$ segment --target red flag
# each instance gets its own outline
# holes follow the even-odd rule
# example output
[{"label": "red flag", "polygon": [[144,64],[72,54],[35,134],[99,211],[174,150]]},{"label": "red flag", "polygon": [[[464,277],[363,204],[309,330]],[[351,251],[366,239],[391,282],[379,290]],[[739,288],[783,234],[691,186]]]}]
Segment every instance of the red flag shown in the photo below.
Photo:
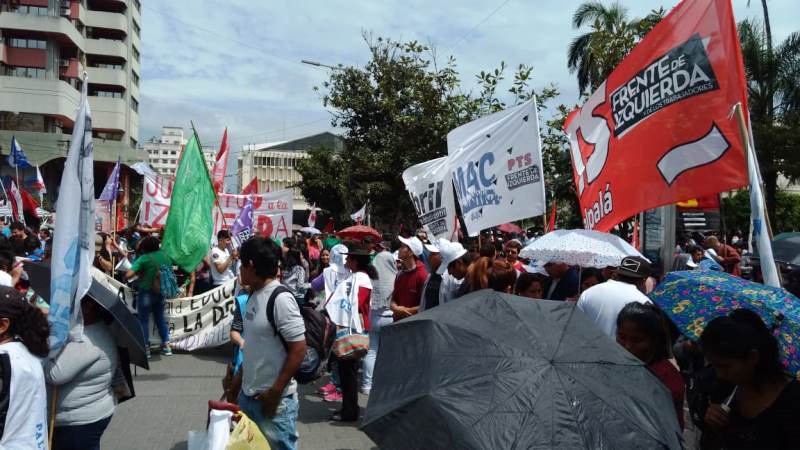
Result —
[{"label": "red flag", "polygon": [[733,106],[740,102],[746,111],[746,88],[741,53],[730,1],[708,0],[682,1],[644,38],[600,86],[581,108],[569,114],[564,129],[569,134],[574,177],[585,227],[606,232],[622,221],[644,210],[738,188],[748,184],[745,150],[735,117],[729,118]]},{"label": "red flag", "polygon": [[259,190],[258,187],[258,182],[257,178],[253,178],[249,184],[243,189],[241,195],[257,195]]},{"label": "red flag", "polygon": [[327,234],[332,234],[335,230],[335,219],[331,218],[326,225],[322,231],[322,233]]},{"label": "red flag", "polygon": [[224,131],[223,138],[213,166],[211,175],[214,188],[216,192],[222,192],[224,184],[224,179],[227,166],[229,147],[227,140],[227,126]]},{"label": "red flag", "polygon": [[556,202],[554,198],[553,200],[550,217],[549,219],[548,228],[545,232],[550,232],[555,230],[555,225],[557,209],[556,208]]},{"label": "red flag", "polygon": [[640,250],[639,221],[637,215],[634,219],[633,227],[633,231],[631,239],[631,244],[635,249]]},{"label": "red flag", "polygon": [[17,187],[16,183],[12,179],[10,186],[10,188],[8,192],[12,210],[13,219],[16,221],[24,222],[23,210],[22,209],[24,206],[22,201],[21,194]]},{"label": "red flag", "polygon": [[24,189],[19,189],[20,194],[24,212],[36,217],[39,217],[37,211],[39,204],[31,194]]}]

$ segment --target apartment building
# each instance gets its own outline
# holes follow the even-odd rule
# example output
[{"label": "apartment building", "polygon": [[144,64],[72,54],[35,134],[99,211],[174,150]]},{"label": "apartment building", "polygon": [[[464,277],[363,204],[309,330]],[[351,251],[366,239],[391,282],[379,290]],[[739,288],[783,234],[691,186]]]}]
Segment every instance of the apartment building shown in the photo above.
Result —
[{"label": "apartment building", "polygon": [[296,168],[299,161],[309,157],[309,150],[320,147],[338,152],[343,150],[344,142],[342,138],[329,132],[314,135],[292,140],[260,144],[249,144],[242,147],[240,171],[241,175],[239,185],[246,186],[254,178],[258,180],[259,192],[272,191],[293,188],[293,210],[307,210],[310,206],[298,188],[292,186],[303,179]]},{"label": "apartment building", "polygon": [[[162,133],[160,137],[153,137],[145,142],[144,148],[149,158],[149,164],[157,173],[167,176],[174,176],[177,168],[181,153],[187,141],[184,135],[183,129],[179,127],[165,127],[162,127]],[[204,148],[203,151],[206,162],[210,170],[213,166],[214,161],[217,149],[208,149]]]},{"label": "apartment building", "polygon": [[[66,156],[85,71],[87,75],[89,102],[92,111],[95,160],[101,162],[115,162],[119,156],[125,164],[146,159],[146,154],[138,149],[140,85],[141,13],[139,0],[0,0],[0,152],[8,154],[11,137],[15,136],[32,163],[42,165],[42,171],[48,171],[47,162]],[[100,176],[105,168],[101,163]]]}]

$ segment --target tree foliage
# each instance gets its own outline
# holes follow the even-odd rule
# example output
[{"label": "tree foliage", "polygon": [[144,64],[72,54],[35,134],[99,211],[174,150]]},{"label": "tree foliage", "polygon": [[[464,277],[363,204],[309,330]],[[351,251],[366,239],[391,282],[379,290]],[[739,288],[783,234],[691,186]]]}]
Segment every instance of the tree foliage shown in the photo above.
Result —
[{"label": "tree foliage", "polygon": [[[373,224],[388,230],[397,230],[401,223],[411,227],[416,225],[416,215],[400,175],[406,168],[447,154],[446,136],[449,131],[478,117],[524,102],[537,95],[540,110],[544,109],[546,103],[558,94],[553,85],[536,93],[531,86],[533,68],[523,64],[517,66],[508,88],[505,81],[507,65],[502,61],[497,69],[478,73],[479,94],[463,90],[455,59],[451,56],[441,65],[433,48],[416,42],[403,42],[364,35],[371,59],[364,67],[341,67],[331,72],[330,79],[319,88],[323,103],[333,114],[332,125],[344,130],[346,150],[336,155],[322,151],[312,152],[310,158],[301,162],[297,168],[304,180],[298,184],[307,199],[328,210],[342,223],[348,220],[347,215],[369,199]],[[562,154],[553,160],[563,161],[565,147],[561,143],[549,146],[554,151]]]},{"label": "tree foliage", "polygon": [[[776,214],[771,223],[773,234],[776,235],[783,232],[800,231],[800,195],[779,190],[776,194]],[[722,215],[727,230],[740,230],[747,234],[750,222],[750,203],[748,190],[744,189],[735,192],[731,197],[722,198]]]}]

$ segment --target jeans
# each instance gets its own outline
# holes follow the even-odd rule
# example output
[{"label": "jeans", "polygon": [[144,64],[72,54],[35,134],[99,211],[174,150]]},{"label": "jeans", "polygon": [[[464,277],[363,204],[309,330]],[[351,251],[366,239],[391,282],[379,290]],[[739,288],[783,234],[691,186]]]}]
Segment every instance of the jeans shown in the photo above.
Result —
[{"label": "jeans", "polygon": [[99,450],[101,437],[111,420],[112,416],[106,418],[89,424],[70,426],[58,426],[54,428],[52,450]]},{"label": "jeans", "polygon": [[241,391],[238,400],[241,411],[257,424],[269,443],[272,450],[293,450],[297,448],[299,436],[296,430],[296,425],[299,409],[299,402],[296,394],[284,397],[280,402],[274,417],[268,418],[263,415],[261,402],[254,397],[247,396]]},{"label": "jeans", "polygon": [[152,314],[163,344],[169,344],[169,330],[164,315],[164,299],[162,295],[150,291],[140,290],[138,294],[136,310],[137,310],[138,319],[143,329],[145,345],[149,347],[149,316]]},{"label": "jeans", "polygon": [[373,373],[380,340],[380,331],[381,327],[392,324],[393,320],[391,311],[387,308],[384,308],[370,311],[369,351],[363,360],[363,370],[361,384],[361,389],[371,389],[373,380]]}]

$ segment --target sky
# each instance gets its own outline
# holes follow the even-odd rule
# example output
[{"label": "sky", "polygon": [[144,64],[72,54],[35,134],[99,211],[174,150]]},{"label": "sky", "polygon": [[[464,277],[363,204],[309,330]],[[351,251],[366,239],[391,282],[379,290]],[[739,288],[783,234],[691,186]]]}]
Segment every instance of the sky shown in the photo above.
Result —
[{"label": "sky", "polygon": [[[162,0],[142,2],[142,61],[139,142],[160,134],[161,126],[180,126],[187,130],[192,119],[206,147],[218,147],[224,127],[228,126],[230,147],[237,149],[246,144],[282,141],[334,130],[330,125],[331,114],[322,104],[321,93],[313,90],[329,77],[329,69],[301,64],[301,58],[330,65],[363,66],[370,56],[362,32],[403,41],[415,40],[435,47],[442,60],[452,54],[456,59],[464,90],[477,92],[476,73],[496,68],[504,60],[510,67],[506,76],[513,78],[512,68],[524,63],[533,66],[533,86],[538,90],[554,82],[561,93],[554,103],[577,104],[579,100],[576,77],[567,70],[566,53],[570,41],[587,30],[572,29],[571,17],[581,0],[456,0],[439,1],[407,0],[399,1],[285,0],[259,1]],[[798,0],[767,0],[775,45],[794,31],[800,31]],[[640,17],[661,6],[668,10],[678,1],[623,0],[631,18]],[[761,1],[732,0],[737,21],[748,17],[762,19]]]}]

